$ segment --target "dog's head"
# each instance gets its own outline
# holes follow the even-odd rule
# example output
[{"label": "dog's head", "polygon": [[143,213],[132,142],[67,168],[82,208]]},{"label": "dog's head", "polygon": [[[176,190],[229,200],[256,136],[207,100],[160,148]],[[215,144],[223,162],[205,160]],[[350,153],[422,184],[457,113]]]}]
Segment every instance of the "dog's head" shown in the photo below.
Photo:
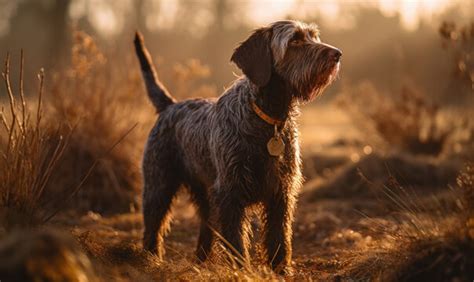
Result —
[{"label": "dog's head", "polygon": [[320,41],[319,32],[316,25],[303,23],[296,21],[278,21],[268,26],[255,30],[250,36],[235,49],[231,59],[253,83],[260,87],[268,84],[273,73],[279,75],[292,89],[293,94],[298,100],[309,101],[318,95],[334,80],[338,73],[340,64],[341,50]]}]

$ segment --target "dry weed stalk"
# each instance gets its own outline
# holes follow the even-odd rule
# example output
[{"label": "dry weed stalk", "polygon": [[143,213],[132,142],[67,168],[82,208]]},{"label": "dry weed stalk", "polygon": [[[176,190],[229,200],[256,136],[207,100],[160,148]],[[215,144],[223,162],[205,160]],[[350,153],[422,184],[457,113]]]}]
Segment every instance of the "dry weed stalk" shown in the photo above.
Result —
[{"label": "dry weed stalk", "polygon": [[24,59],[22,51],[21,55],[19,92],[20,102],[18,106],[11,84],[10,75],[10,55],[6,57],[4,70],[2,74],[8,96],[9,114],[2,107],[0,114],[2,125],[0,132],[4,133],[0,139],[0,152],[2,160],[0,167],[0,222],[6,229],[10,229],[17,225],[27,226],[41,223],[45,221],[48,215],[44,208],[42,201],[45,194],[47,185],[56,168],[59,161],[69,141],[72,130],[66,131],[64,135],[57,134],[53,136],[49,134],[52,129],[43,123],[43,109],[42,99],[44,84],[44,73],[42,69],[38,75],[39,81],[39,86],[36,109],[30,109],[23,90],[23,63]]}]

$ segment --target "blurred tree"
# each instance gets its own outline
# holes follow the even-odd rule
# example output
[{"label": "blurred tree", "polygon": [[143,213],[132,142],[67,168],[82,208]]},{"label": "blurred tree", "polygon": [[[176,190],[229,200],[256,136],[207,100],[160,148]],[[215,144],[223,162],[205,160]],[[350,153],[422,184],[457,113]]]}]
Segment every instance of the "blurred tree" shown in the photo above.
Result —
[{"label": "blurred tree", "polygon": [[45,9],[45,18],[49,21],[49,25],[51,28],[51,38],[53,42],[50,51],[50,58],[56,58],[60,64],[64,59],[69,57],[69,52],[70,48],[64,48],[70,45],[71,34],[70,29],[68,13],[71,0],[53,0],[47,2],[51,2],[51,9]]},{"label": "blurred tree", "polygon": [[39,0],[37,1],[24,1],[18,2],[17,12],[11,19],[11,25],[15,30],[15,32],[10,32],[5,41],[11,42],[19,41],[22,48],[28,48],[34,42],[36,48],[44,50],[43,54],[48,57],[47,67],[62,61],[66,57],[68,48],[64,48],[70,41],[68,10],[71,0]]},{"label": "blurred tree", "polygon": [[453,52],[454,68],[454,74],[456,79],[468,88],[468,98],[473,99],[474,89],[474,22],[472,22],[463,26],[458,26],[454,21],[445,21],[440,25],[439,30],[440,35],[442,38],[442,43],[444,48]]},{"label": "blurred tree", "polygon": [[212,66],[211,71],[213,71],[212,76],[213,82],[217,84],[221,90],[223,86],[227,86],[234,78],[231,73],[236,70],[230,62],[230,58],[233,50],[239,42],[244,40],[250,33],[253,28],[248,26],[242,21],[242,17],[245,13],[241,4],[240,6],[238,1],[232,0],[212,0],[210,9],[214,17],[213,21],[200,44],[200,51],[204,62]]}]

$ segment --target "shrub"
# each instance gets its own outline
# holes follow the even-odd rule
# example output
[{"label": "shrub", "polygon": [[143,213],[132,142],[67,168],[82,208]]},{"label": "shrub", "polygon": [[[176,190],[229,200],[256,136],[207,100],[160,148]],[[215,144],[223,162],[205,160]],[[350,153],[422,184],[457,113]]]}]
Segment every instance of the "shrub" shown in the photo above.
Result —
[{"label": "shrub", "polygon": [[449,138],[456,128],[450,120],[448,123],[450,127],[446,126],[446,121],[440,110],[439,106],[429,100],[423,95],[405,86],[401,92],[397,94],[392,98],[378,94],[371,84],[361,84],[361,85],[354,90],[346,93],[337,100],[338,105],[351,114],[359,125],[364,127],[364,132],[374,135],[385,144],[415,154],[420,154],[437,155],[442,152]]},{"label": "shrub", "polygon": [[102,213],[126,212],[137,207],[137,197],[141,182],[139,163],[144,137],[142,131],[134,130],[113,150],[109,152],[110,146],[139,122],[146,122],[144,115],[148,111],[142,111],[144,95],[136,94],[142,83],[138,73],[127,68],[123,70],[119,67],[126,63],[118,60],[109,61],[101,51],[90,36],[77,30],[74,35],[75,42],[72,48],[71,64],[66,70],[55,74],[52,89],[52,98],[49,103],[53,113],[49,116],[49,122],[54,123],[59,120],[68,122],[69,127],[75,127],[58,169],[59,173],[52,179],[49,187],[53,190],[57,187],[71,187],[94,164],[95,168],[91,171],[83,185],[72,201],[72,206],[81,211],[91,210]]},{"label": "shrub", "polygon": [[217,88],[213,85],[204,83],[203,80],[210,77],[211,73],[210,67],[204,64],[200,61],[196,59],[190,59],[183,63],[174,63],[172,71],[172,84],[177,86],[173,95],[179,98],[202,97],[213,97],[217,96]]},{"label": "shrub", "polygon": [[467,92],[471,94],[474,89],[474,50],[472,47],[474,43],[474,22],[472,22],[463,26],[459,26],[454,22],[444,21],[439,28],[439,33],[442,39],[442,43],[444,48],[451,51],[453,53],[454,69],[454,77],[458,79],[463,84],[467,86],[471,90]]}]

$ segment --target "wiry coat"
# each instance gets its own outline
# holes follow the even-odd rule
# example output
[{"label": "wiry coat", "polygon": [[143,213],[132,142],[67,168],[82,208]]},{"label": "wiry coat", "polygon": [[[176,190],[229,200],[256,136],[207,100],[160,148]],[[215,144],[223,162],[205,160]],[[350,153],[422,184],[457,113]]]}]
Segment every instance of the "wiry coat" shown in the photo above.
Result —
[{"label": "wiry coat", "polygon": [[[141,38],[137,36],[135,43],[150,97],[160,115],[149,136],[143,160],[144,185],[143,206],[145,228],[144,237],[144,248],[163,257],[163,236],[169,225],[169,211],[172,200],[180,186],[188,187],[202,220],[196,256],[201,260],[205,260],[210,252],[215,235],[211,229],[217,230],[226,241],[223,245],[231,245],[230,252],[239,257],[248,258],[248,237],[249,227],[246,208],[260,203],[264,209],[264,241],[269,263],[276,268],[288,273],[291,262],[291,251],[292,225],[297,193],[302,183],[301,166],[296,122],[298,98],[305,100],[330,82],[336,64],[324,61],[324,65],[306,66],[307,74],[298,79],[308,81],[308,75],[319,74],[318,78],[309,85],[302,85],[301,81],[287,81],[293,74],[296,62],[282,63],[288,55],[298,61],[297,56],[288,51],[286,57],[279,48],[287,48],[291,37],[298,32],[316,33],[314,26],[306,26],[297,22],[286,21],[274,23],[270,28],[258,30],[234,52],[232,59],[243,71],[245,75],[239,79],[216,100],[194,99],[176,103],[159,82]],[[274,127],[266,122],[253,111],[253,101],[268,113],[284,121],[283,125],[278,129],[286,146],[283,153],[276,158],[267,152],[267,143],[274,134]],[[320,56],[323,49],[326,57],[330,57],[338,49],[313,44],[313,56]],[[254,64],[255,54],[261,63]]]}]

